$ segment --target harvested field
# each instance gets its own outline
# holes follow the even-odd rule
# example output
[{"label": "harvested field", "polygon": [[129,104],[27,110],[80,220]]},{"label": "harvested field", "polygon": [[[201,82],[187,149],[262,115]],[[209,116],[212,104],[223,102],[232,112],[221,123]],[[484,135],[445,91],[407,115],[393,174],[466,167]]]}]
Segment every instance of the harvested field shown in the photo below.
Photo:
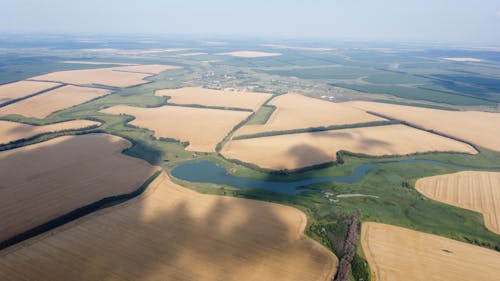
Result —
[{"label": "harvested field", "polygon": [[306,220],[305,214],[291,207],[275,204],[244,199],[200,194],[177,185],[170,181],[166,174],[161,174],[148,188],[144,194],[124,204],[101,211],[56,229],[53,234],[36,238],[0,252],[0,279],[5,280],[152,280],[307,280],[322,281],[331,280],[337,267],[337,258],[323,246],[303,236]]},{"label": "harvested field", "polygon": [[212,106],[234,108],[250,109],[255,111],[267,100],[273,95],[265,93],[256,93],[235,91],[223,90],[216,90],[199,87],[185,87],[187,88],[173,89],[167,89],[156,91],[155,95],[160,96],[167,96],[171,97],[168,101],[169,103],[185,105],[189,105],[193,104],[205,106]]},{"label": "harvested field", "polygon": [[391,225],[371,222],[364,222],[362,226],[361,243],[372,272],[372,280],[379,281],[413,280],[417,281],[440,280],[468,281],[473,280],[487,280],[496,281],[500,280],[500,253],[495,251],[435,235],[429,234]]},{"label": "harvested field", "polygon": [[125,106],[114,106],[100,111],[109,114],[124,114],[136,117],[130,124],[140,127],[149,129],[155,132],[155,136],[159,138],[169,138],[178,140],[189,143],[186,149],[191,151],[214,152],[217,144],[239,123],[249,116],[252,112],[213,109],[173,106],[165,106],[154,108],[144,108]]},{"label": "harvested field", "polygon": [[98,122],[86,120],[75,120],[57,123],[46,125],[36,126],[20,123],[8,121],[4,121],[0,120],[0,144],[6,144],[17,140],[30,138],[41,134],[60,131],[81,129],[97,125],[101,124]]},{"label": "harvested field", "polygon": [[[148,82],[143,79],[147,77],[167,69],[172,69],[178,67],[163,65],[138,65],[136,66],[126,66],[107,68],[76,70],[54,72],[40,76],[32,77],[31,80],[53,81],[81,85],[102,85],[116,87],[127,87],[142,84]],[[140,71],[145,71],[144,73]]]},{"label": "harvested field", "polygon": [[80,104],[111,93],[111,91],[107,90],[94,88],[73,86],[65,86],[56,89],[10,105],[0,108],[0,115],[2,116],[12,114],[18,114],[26,117],[39,118],[44,118],[55,112]]},{"label": "harvested field", "polygon": [[463,171],[458,173],[434,176],[420,179],[416,182],[416,189],[424,195],[432,199],[448,204],[468,209],[482,213],[484,217],[486,227],[495,233],[500,234],[500,172]]},{"label": "harvested field", "polygon": [[280,56],[283,54],[279,53],[268,52],[252,51],[236,51],[234,52],[221,53],[218,55],[224,55],[236,57],[245,58],[252,58],[269,57]]},{"label": "harvested field", "polygon": [[2,85],[0,85],[0,104],[2,104],[10,101],[28,96],[59,85],[61,84],[57,83],[49,82],[27,81],[20,81],[16,82]]},{"label": "harvested field", "polygon": [[392,155],[405,155],[419,152],[442,151],[449,151],[469,153],[477,153],[472,147],[464,143],[399,124],[392,125],[346,129],[287,135],[282,135],[229,141],[223,148],[221,152],[225,157],[255,164],[263,168],[276,169],[294,169],[332,161],[336,161],[336,152],[342,150],[375,156]]},{"label": "harvested field", "polygon": [[474,111],[450,111],[434,109],[370,102],[348,102],[347,104],[367,111],[371,111],[377,113],[393,118],[403,120],[430,130],[434,130],[443,133],[462,139],[477,145],[491,150],[500,151],[500,140],[496,128],[500,128],[500,113],[493,113]]},{"label": "harvested field", "polygon": [[0,152],[0,218],[0,241],[32,228],[80,207],[109,196],[128,193],[138,188],[157,168],[149,165],[147,162],[121,154],[122,150],[131,146],[130,142],[115,136],[103,134],[90,134],[78,136],[64,136],[40,143],[6,151]]},{"label": "harvested field", "polygon": [[297,94],[284,94],[276,97],[268,103],[277,107],[266,124],[260,125],[249,125],[241,127],[234,136],[266,132],[299,129],[314,127],[351,124],[385,120],[385,119],[369,114],[359,109],[344,105],[343,103],[334,103],[312,98]]}]

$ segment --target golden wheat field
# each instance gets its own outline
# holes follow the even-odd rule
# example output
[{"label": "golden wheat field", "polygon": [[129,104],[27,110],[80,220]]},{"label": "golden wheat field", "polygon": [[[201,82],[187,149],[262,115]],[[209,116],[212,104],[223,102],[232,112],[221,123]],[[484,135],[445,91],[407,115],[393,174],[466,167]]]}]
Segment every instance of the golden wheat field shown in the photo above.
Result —
[{"label": "golden wheat field", "polygon": [[0,104],[13,100],[25,97],[50,88],[60,85],[59,83],[48,82],[30,81],[17,81],[19,82],[7,83],[9,84],[0,85]]},{"label": "golden wheat field", "polygon": [[418,281],[441,280],[465,281],[476,280],[483,280],[496,281],[500,280],[500,253],[492,250],[442,237],[391,225],[371,222],[364,222],[362,226],[361,243],[372,272],[372,281],[388,281],[411,280]]},{"label": "golden wheat field", "polygon": [[168,96],[171,98],[167,101],[174,104],[189,105],[194,104],[198,105],[234,108],[250,109],[255,111],[267,100],[272,96],[271,94],[234,91],[224,90],[216,90],[199,87],[184,87],[186,88],[172,89],[167,89],[156,91],[155,95],[160,96]]},{"label": "golden wheat field", "polygon": [[186,149],[192,151],[211,152],[215,151],[216,145],[239,123],[249,116],[252,112],[199,108],[176,106],[165,106],[154,108],[144,108],[125,106],[114,106],[100,111],[109,114],[124,114],[136,117],[130,124],[154,131],[156,137],[170,138],[190,143]]},{"label": "golden wheat field", "polygon": [[244,126],[235,132],[235,136],[265,132],[298,129],[326,126],[352,124],[376,121],[383,121],[384,119],[367,113],[362,110],[345,105],[342,103],[337,103],[329,102],[297,94],[291,94],[279,95],[269,102],[270,105],[274,105],[276,109],[265,124],[261,125],[248,125]]},{"label": "golden wheat field", "polygon": [[495,233],[500,234],[500,172],[463,171],[463,172],[428,177],[417,180],[415,188],[420,192],[427,197],[445,203],[483,213],[486,227]]},{"label": "golden wheat field", "polygon": [[64,86],[36,96],[0,108],[0,115],[16,114],[34,118],[44,118],[57,111],[63,110],[71,107],[111,93],[109,90],[85,87],[73,86]]},{"label": "golden wheat field", "polygon": [[52,132],[56,132],[60,131],[67,130],[81,129],[101,124],[98,122],[87,120],[75,120],[45,125],[36,126],[32,125],[8,121],[0,120],[0,144],[4,144],[18,140],[30,138],[42,134]]},{"label": "golden wheat field", "polygon": [[227,197],[200,194],[172,183],[166,174],[161,174],[151,184],[143,195],[128,202],[93,214],[56,229],[51,235],[43,235],[0,252],[0,280],[6,280],[109,280],[252,280],[326,281],[331,279],[335,273],[338,260],[329,250],[303,235],[307,220],[305,214],[295,208],[271,203]]},{"label": "golden wheat field", "polygon": [[63,136],[48,141],[6,151],[0,152],[0,230],[0,241],[39,225],[82,206],[99,200],[104,197],[121,194],[128,193],[138,188],[157,168],[142,160],[123,155],[121,151],[131,146],[129,141],[115,136],[104,134],[90,134],[78,136]]},{"label": "golden wheat field", "polygon": [[[54,72],[30,78],[32,80],[52,81],[80,85],[102,85],[116,87],[127,87],[146,83],[145,78],[152,75],[149,72],[156,73],[161,69],[158,65],[139,65],[137,66],[129,66],[104,68],[62,71]],[[161,66],[168,68],[166,69],[177,68],[172,66]],[[146,73],[142,73],[140,70],[148,72]],[[140,72],[132,72],[134,71],[138,71]]]},{"label": "golden wheat field", "polygon": [[221,53],[218,55],[224,55],[236,57],[245,58],[251,58],[270,57],[279,56],[283,55],[281,53],[271,52],[251,51],[235,51],[233,52]]},{"label": "golden wheat field", "polygon": [[361,109],[378,113],[389,117],[406,121],[428,129],[444,133],[467,141],[477,145],[491,150],[500,151],[500,140],[496,128],[500,128],[500,113],[493,113],[474,111],[450,111],[426,108],[397,105],[371,102],[348,102],[347,104]]},{"label": "golden wheat field", "polygon": [[232,140],[226,143],[221,152],[226,157],[252,163],[264,168],[275,169],[294,169],[332,161],[336,160],[336,152],[342,150],[375,156],[390,155],[405,155],[419,152],[442,151],[449,151],[469,153],[473,154],[477,152],[471,146],[457,141],[403,125],[391,125],[335,130],[287,135],[283,135],[236,140]]}]

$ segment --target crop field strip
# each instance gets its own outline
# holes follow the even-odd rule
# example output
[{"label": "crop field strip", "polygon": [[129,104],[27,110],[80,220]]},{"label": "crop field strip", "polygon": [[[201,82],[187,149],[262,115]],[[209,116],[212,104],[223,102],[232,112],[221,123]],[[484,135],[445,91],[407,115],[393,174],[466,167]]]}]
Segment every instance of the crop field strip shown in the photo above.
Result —
[{"label": "crop field strip", "polygon": [[128,278],[146,280],[271,280],[282,279],[291,281],[295,280],[328,281],[334,276],[338,260],[331,252],[319,244],[302,235],[307,222],[305,214],[294,208],[276,204],[245,199],[200,194],[175,184],[164,174],[160,174],[142,195],[123,204],[100,211],[54,230],[51,234],[45,234],[12,247],[0,252],[0,280],[29,280],[33,279],[54,280],[122,280]]},{"label": "crop field strip", "polygon": [[148,82],[145,78],[163,71],[172,69],[176,69],[179,67],[166,65],[138,65],[136,66],[124,66],[108,68],[102,68],[78,70],[58,71],[30,78],[30,81],[51,81],[76,85],[88,86],[89,85],[101,85],[113,87],[128,87],[143,84]]},{"label": "crop field strip", "polygon": [[396,226],[372,222],[364,222],[362,226],[361,243],[372,272],[372,280],[380,281],[411,280],[419,281],[438,280],[466,281],[473,280],[487,280],[496,281],[500,280],[500,253],[495,251],[431,234],[416,231]]},{"label": "crop field strip", "polygon": [[252,112],[188,107],[168,105],[154,108],[144,108],[125,106],[114,106],[100,111],[107,114],[124,114],[136,117],[130,124],[135,126],[152,130],[157,138],[164,138],[175,139],[184,142],[190,142],[186,149],[191,151],[214,152],[217,145],[232,129],[251,114]]},{"label": "crop field strip", "polygon": [[260,167],[277,170],[284,169],[295,169],[335,161],[337,152],[345,150],[354,153],[374,156],[401,155],[429,152],[456,152],[474,154],[478,153],[474,148],[466,144],[430,133],[412,128],[404,125],[397,124],[381,126],[356,128],[295,134],[292,136],[282,135],[249,139],[233,140],[226,143],[221,152],[224,157],[254,164]]},{"label": "crop field strip", "polygon": [[500,140],[496,128],[500,128],[500,113],[494,113],[474,111],[450,111],[426,108],[380,103],[355,101],[347,103],[354,107],[380,114],[399,120],[414,124],[425,129],[443,133],[454,137],[459,138],[484,148],[496,151],[500,151]]},{"label": "crop field strip", "polygon": [[458,173],[441,175],[424,178],[417,180],[415,188],[424,195],[429,198],[451,205],[476,211],[483,214],[486,227],[490,230],[500,235],[500,172],[463,171]]},{"label": "crop field strip", "polygon": [[85,120],[74,120],[45,125],[35,126],[27,124],[20,123],[8,121],[4,121],[0,120],[0,145],[6,144],[12,142],[24,139],[28,139],[42,134],[62,131],[73,130],[86,129],[92,127],[99,126],[101,123],[95,121]]},{"label": "crop field strip", "polygon": [[248,125],[244,126],[235,132],[234,136],[250,135],[275,131],[281,131],[303,129],[322,126],[324,127],[336,125],[346,125],[379,121],[385,121],[385,119],[369,114],[356,108],[339,103],[334,103],[304,96],[297,94],[286,94],[277,96],[266,104],[277,107],[264,125]]},{"label": "crop field strip", "polygon": [[131,146],[130,142],[115,136],[104,134],[86,134],[88,135],[59,137],[51,140],[6,151],[0,152],[0,175],[2,182],[0,189],[0,226],[1,231],[0,242],[17,234],[32,228],[87,204],[97,201],[105,197],[130,192],[136,189],[150,176],[158,169],[142,160],[123,155],[121,151]]},{"label": "crop field strip", "polygon": [[21,115],[26,117],[39,118],[44,118],[57,111],[69,108],[76,105],[87,102],[94,99],[112,93],[109,90],[85,87],[73,86],[64,86],[44,93],[9,105],[4,107],[0,108],[0,116],[15,114]]},{"label": "crop field strip", "polygon": [[28,81],[25,80],[1,85],[0,86],[0,107],[2,107],[15,102],[38,94],[45,91],[52,89],[61,85],[60,83],[48,82]]},{"label": "crop field strip", "polygon": [[168,103],[180,105],[189,105],[212,106],[219,107],[248,109],[254,111],[256,111],[273,95],[265,93],[258,93],[222,90],[216,90],[198,87],[185,87],[187,88],[173,89],[167,89],[156,91],[155,96],[166,96],[170,97]]}]

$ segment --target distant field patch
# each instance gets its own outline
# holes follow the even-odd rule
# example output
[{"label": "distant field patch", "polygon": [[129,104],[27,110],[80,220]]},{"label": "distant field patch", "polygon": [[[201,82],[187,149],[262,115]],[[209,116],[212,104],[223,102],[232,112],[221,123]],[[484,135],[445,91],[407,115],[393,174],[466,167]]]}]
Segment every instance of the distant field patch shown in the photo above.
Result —
[{"label": "distant field patch", "polygon": [[362,223],[361,243],[372,272],[372,280],[382,281],[403,280],[423,281],[434,280],[451,280],[458,281],[481,280],[500,280],[500,253],[495,251],[446,238],[391,225],[372,222]]},{"label": "distant field patch", "polygon": [[314,127],[351,124],[385,120],[385,119],[372,115],[351,106],[347,106],[342,103],[334,103],[312,98],[297,94],[284,94],[276,97],[268,103],[274,105],[276,109],[265,124],[259,125],[246,125],[236,131],[235,136],[266,132],[299,129]]},{"label": "distant field patch", "polygon": [[48,82],[28,81],[21,81],[0,85],[0,105],[7,102],[25,97],[51,88],[60,85],[59,83]]},{"label": "distant field patch", "polygon": [[436,151],[451,151],[475,154],[477,152],[469,145],[417,129],[402,125],[387,125],[381,126],[367,127],[285,135],[236,140],[229,141],[223,148],[221,152],[225,157],[252,163],[264,168],[275,169],[295,169],[336,160],[336,151],[346,150],[351,152],[376,156],[391,155],[400,155]]},{"label": "distant field patch", "polygon": [[32,243],[28,241],[0,253],[0,279],[7,281],[14,280],[131,280],[249,280],[328,281],[333,279],[339,261],[329,250],[303,235],[307,220],[305,214],[294,208],[281,205],[244,199],[200,194],[175,184],[165,174],[161,174],[148,188],[145,194],[126,203],[91,215],[55,230],[51,235],[43,235]]},{"label": "distant field patch", "polygon": [[252,58],[269,57],[280,56],[283,54],[279,53],[268,52],[254,51],[236,51],[234,52],[221,53],[218,55],[224,55],[236,57],[245,58]]},{"label": "distant field patch", "polygon": [[474,111],[450,111],[435,109],[371,102],[350,102],[346,104],[368,111],[378,113],[393,118],[403,120],[430,130],[438,131],[470,142],[482,147],[500,152],[500,139],[497,128],[500,128],[500,113],[493,113]]},{"label": "distant field patch", "polygon": [[67,130],[72,130],[81,129],[101,124],[98,122],[86,120],[75,120],[69,121],[46,125],[36,126],[20,123],[8,121],[4,121],[0,120],[0,144],[6,144],[17,140],[29,138],[38,135],[46,133],[62,131]]},{"label": "distant field patch", "polygon": [[486,227],[495,233],[500,234],[500,173],[496,172],[465,171],[458,173],[434,176],[420,179],[416,183],[416,189],[424,195],[432,199],[448,204],[483,213]]},{"label": "distant field patch", "polygon": [[185,148],[192,151],[213,152],[217,144],[239,123],[249,116],[251,112],[242,111],[211,109],[176,106],[164,106],[156,108],[144,108],[125,106],[115,106],[101,111],[108,114],[125,114],[134,116],[135,118],[130,124],[140,127],[149,129],[155,132],[155,136],[159,138],[169,138],[178,140],[184,142],[189,142],[189,146]]},{"label": "distant field patch", "polygon": [[61,71],[55,72],[30,78],[32,80],[52,81],[80,85],[102,85],[116,87],[127,87],[142,84],[147,82],[144,78],[168,69],[175,69],[178,67],[165,65],[135,65],[133,66],[124,66],[108,68]]},{"label": "distant field patch", "polygon": [[186,88],[172,89],[167,89],[156,91],[155,95],[160,96],[170,96],[169,103],[185,105],[196,105],[220,107],[249,109],[255,111],[267,100],[273,95],[265,93],[257,93],[236,91],[224,90],[216,90],[199,87],[184,87]]},{"label": "distant field patch", "polygon": [[44,118],[57,111],[65,109],[91,100],[111,93],[111,91],[102,89],[74,86],[66,86],[35,96],[0,108],[0,115],[18,114],[26,117],[39,118]]},{"label": "distant field patch", "polygon": [[115,136],[103,134],[91,134],[89,135],[59,137],[48,141],[11,150],[0,152],[0,230],[0,241],[39,225],[87,204],[100,200],[104,197],[131,192],[139,187],[147,178],[153,174],[156,168],[142,160],[123,155],[121,151],[131,146],[130,142]]},{"label": "distant field patch", "polygon": [[482,59],[467,57],[444,57],[440,59],[442,59],[450,61],[461,62],[480,62],[484,61]]}]

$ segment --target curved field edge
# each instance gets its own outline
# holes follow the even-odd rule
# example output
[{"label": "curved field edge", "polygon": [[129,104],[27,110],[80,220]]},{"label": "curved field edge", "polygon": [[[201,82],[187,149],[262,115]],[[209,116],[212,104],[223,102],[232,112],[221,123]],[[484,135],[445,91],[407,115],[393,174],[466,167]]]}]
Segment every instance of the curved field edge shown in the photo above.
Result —
[{"label": "curved field edge", "polygon": [[428,177],[418,179],[415,184],[415,189],[423,195],[433,200],[446,204],[480,213],[483,217],[485,226],[491,231],[500,235],[500,203],[499,199],[500,191],[500,173],[475,171],[463,171],[456,173],[439,175]]}]

